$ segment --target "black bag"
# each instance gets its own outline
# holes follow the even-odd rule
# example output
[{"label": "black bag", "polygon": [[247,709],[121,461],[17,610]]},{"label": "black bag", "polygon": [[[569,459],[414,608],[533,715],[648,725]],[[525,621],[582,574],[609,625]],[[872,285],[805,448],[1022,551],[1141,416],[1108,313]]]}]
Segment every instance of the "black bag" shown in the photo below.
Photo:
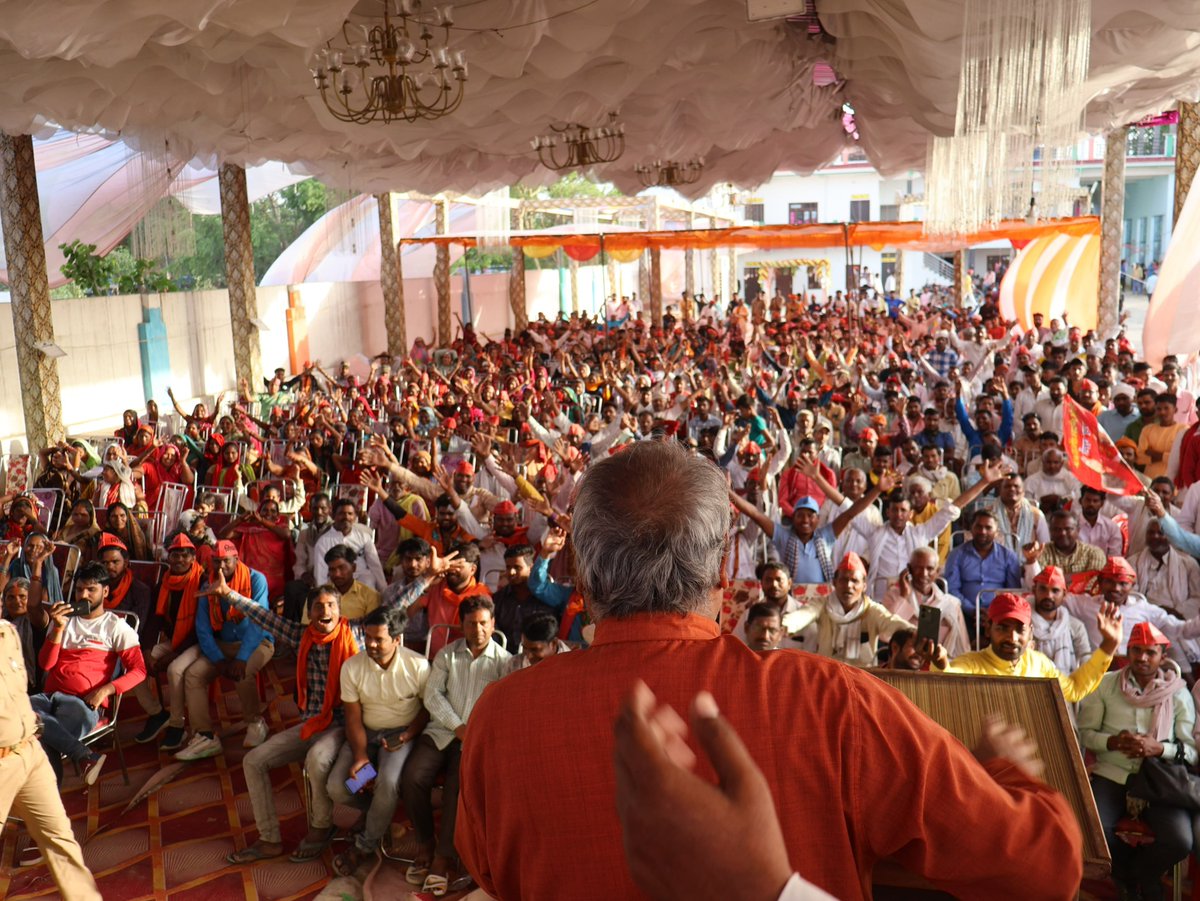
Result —
[{"label": "black bag", "polygon": [[1182,759],[1182,754],[1178,753],[1173,761],[1160,758],[1144,758],[1138,772],[1130,776],[1126,784],[1127,794],[1147,802],[1152,806],[1172,807],[1195,812],[1200,811],[1200,777],[1192,773]]}]

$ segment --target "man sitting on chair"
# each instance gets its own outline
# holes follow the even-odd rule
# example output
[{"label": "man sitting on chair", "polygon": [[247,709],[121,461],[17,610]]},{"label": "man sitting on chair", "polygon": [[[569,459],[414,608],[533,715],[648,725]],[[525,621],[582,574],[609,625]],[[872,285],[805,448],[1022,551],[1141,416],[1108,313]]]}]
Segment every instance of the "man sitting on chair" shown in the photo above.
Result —
[{"label": "man sitting on chair", "polygon": [[[274,647],[267,633],[240,611],[215,596],[204,596],[199,599],[196,620],[196,633],[201,655],[185,670],[184,683],[189,719],[194,734],[189,744],[175,755],[177,759],[186,761],[202,759],[222,753],[223,745],[213,730],[209,701],[209,685],[221,676],[226,676],[235,684],[246,729],[243,745],[248,748],[258,747],[267,738],[268,728],[262,716],[257,681],[257,674],[273,655]],[[217,542],[215,564],[232,590],[251,599],[254,604],[266,608],[269,604],[269,591],[266,576],[240,562],[237,546],[229,539]]]},{"label": "man sitting on chair", "polygon": [[102,564],[91,562],[80,567],[75,576],[74,594],[77,605],[86,603],[86,612],[73,614],[71,604],[55,604],[50,611],[50,626],[39,657],[39,664],[46,674],[43,693],[32,696],[30,701],[43,725],[42,743],[57,769],[61,756],[68,757],[82,769],[87,785],[95,784],[106,756],[94,753],[82,741],[98,724],[110,698],[128,691],[146,678],[146,670],[136,633],[121,616],[106,609],[105,603],[108,593],[108,575]]}]

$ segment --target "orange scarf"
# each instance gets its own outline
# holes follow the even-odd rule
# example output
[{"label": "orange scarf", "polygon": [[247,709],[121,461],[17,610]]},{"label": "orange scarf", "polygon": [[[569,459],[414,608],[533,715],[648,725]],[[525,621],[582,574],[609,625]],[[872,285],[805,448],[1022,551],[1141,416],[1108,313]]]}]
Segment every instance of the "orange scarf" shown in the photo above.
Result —
[{"label": "orange scarf", "polygon": [[198,563],[194,563],[188,573],[181,575],[174,575],[169,572],[164,576],[157,599],[156,612],[157,616],[165,616],[169,610],[171,592],[182,591],[183,595],[176,613],[176,617],[170,640],[172,649],[178,649],[193,631],[198,601],[198,593],[204,570]]},{"label": "orange scarf", "polygon": [[[441,609],[437,611],[430,611],[429,621],[431,625],[443,622],[452,625],[460,625],[459,608],[462,601],[470,597],[481,595],[490,597],[491,593],[484,583],[473,580],[461,593],[454,592],[449,586],[447,582],[443,580],[440,587],[439,605]],[[434,618],[437,613],[442,613],[445,618]]]},{"label": "orange scarf", "polygon": [[[235,623],[244,619],[244,613],[235,606],[231,605],[225,600],[210,596],[209,601],[209,610],[210,622],[214,635],[219,634],[224,624],[227,620]],[[252,592],[250,570],[247,565],[239,561],[233,577],[228,584],[232,590],[243,597],[250,598]]]},{"label": "orange scarf", "polygon": [[333,709],[335,704],[340,702],[340,671],[344,663],[357,653],[358,649],[349,621],[343,616],[332,633],[319,633],[311,623],[304,632],[297,655],[296,686],[297,703],[302,711],[306,708],[307,681],[306,670],[309,651],[316,644],[331,644],[325,691],[320,712],[317,716],[304,721],[301,731],[301,738],[305,740],[329,727],[333,720]]},{"label": "orange scarf", "polygon": [[558,638],[565,641],[568,637],[575,619],[585,610],[585,602],[579,593],[573,591],[569,597],[568,602],[563,612]]},{"label": "orange scarf", "polygon": [[117,608],[124,601],[132,582],[132,573],[130,569],[126,568],[120,580],[111,588],[108,596],[105,601],[105,609],[110,610]]}]

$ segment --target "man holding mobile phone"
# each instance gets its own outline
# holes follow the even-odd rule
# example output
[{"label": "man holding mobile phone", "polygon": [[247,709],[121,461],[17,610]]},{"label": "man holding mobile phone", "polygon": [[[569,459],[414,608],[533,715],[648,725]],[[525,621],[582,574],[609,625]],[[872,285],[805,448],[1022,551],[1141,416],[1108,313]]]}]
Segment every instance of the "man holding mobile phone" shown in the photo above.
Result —
[{"label": "man holding mobile phone", "polygon": [[[364,650],[348,660],[341,670],[341,698],[345,716],[346,740],[335,761],[324,786],[314,786],[314,791],[326,789],[334,802],[361,806],[369,803],[364,824],[351,846],[333,860],[334,870],[341,875],[352,875],[366,855],[374,855],[394,816],[400,788],[400,776],[414,741],[430,719],[422,701],[430,669],[429,660],[402,645],[408,616],[404,610],[392,607],[375,609],[363,619]],[[372,783],[375,789],[369,796],[363,793]]]}]

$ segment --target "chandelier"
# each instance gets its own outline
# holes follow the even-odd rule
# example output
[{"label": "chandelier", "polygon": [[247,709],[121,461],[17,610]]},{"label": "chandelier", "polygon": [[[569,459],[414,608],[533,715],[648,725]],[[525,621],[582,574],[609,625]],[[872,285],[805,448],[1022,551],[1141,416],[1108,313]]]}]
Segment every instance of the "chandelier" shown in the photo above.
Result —
[{"label": "chandelier", "polygon": [[551,125],[552,134],[535,137],[531,143],[541,162],[546,167],[556,171],[615,161],[625,152],[624,126],[618,123],[616,113],[609,113],[607,124],[590,129],[578,124],[569,124],[561,128]]},{"label": "chandelier", "polygon": [[660,186],[665,187],[673,187],[693,184],[698,180],[704,167],[704,159],[697,157],[685,163],[657,160],[649,165],[639,165],[634,168],[643,186],[648,187]]},{"label": "chandelier", "polygon": [[[425,13],[420,0],[382,0],[382,21],[372,25],[343,23],[344,48],[327,46],[313,53],[309,69],[328,111],[340,121],[364,124],[378,120],[387,123],[397,120],[437,119],[454,111],[461,104],[468,75],[466,59],[462,51],[451,52],[447,46],[454,13],[450,6],[438,6]],[[434,29],[443,30],[441,42],[434,44]]]}]

